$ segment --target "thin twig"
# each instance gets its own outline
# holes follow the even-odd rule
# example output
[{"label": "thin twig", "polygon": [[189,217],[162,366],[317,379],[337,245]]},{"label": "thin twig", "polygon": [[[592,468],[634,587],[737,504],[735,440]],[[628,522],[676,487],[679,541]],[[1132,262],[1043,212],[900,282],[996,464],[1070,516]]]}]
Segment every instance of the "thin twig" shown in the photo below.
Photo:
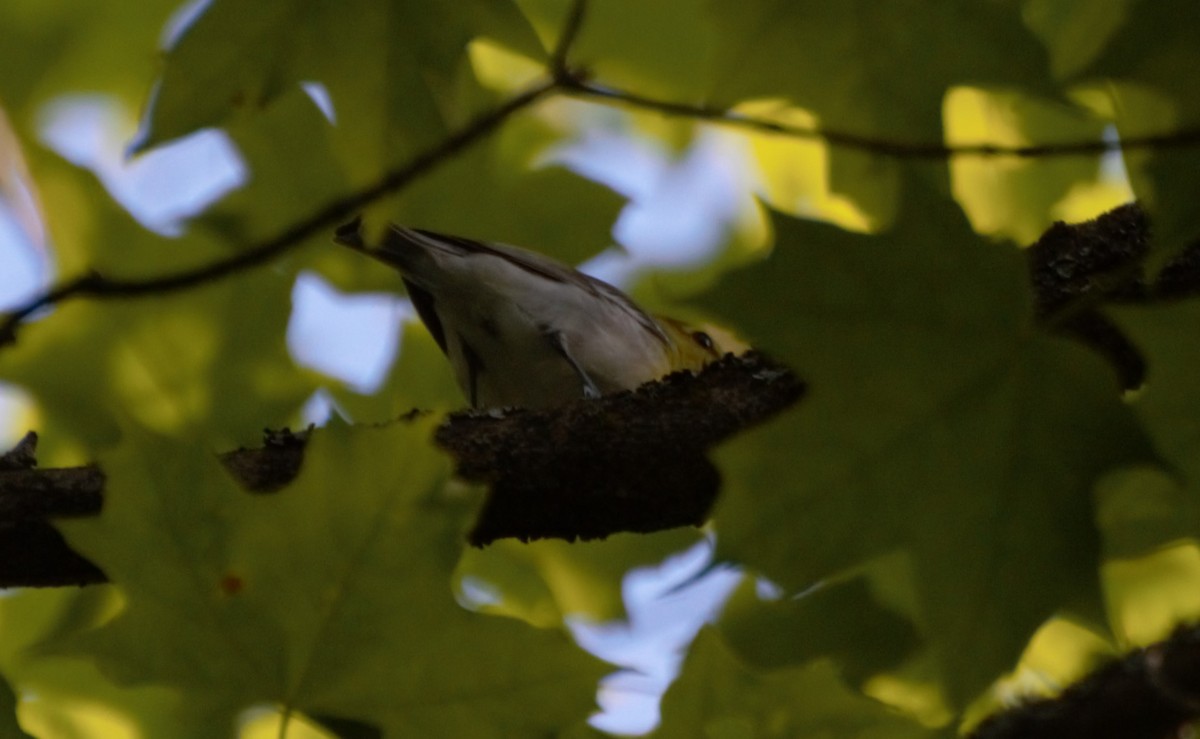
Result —
[{"label": "thin twig", "polygon": [[66,281],[38,295],[4,316],[0,323],[0,348],[15,342],[17,328],[23,320],[41,309],[77,297],[106,298],[126,298],[163,294],[202,285],[269,262],[324,230],[333,228],[355,215],[361,208],[385,195],[398,191],[439,164],[490,133],[515,113],[532,105],[550,93],[581,78],[567,70],[566,58],[582,24],[586,0],[576,0],[569,12],[552,57],[548,78],[510,99],[496,108],[479,116],[432,148],[419,153],[407,163],[386,173],[374,184],[326,204],[311,215],[272,237],[255,244],[227,259],[149,279],[127,279],[102,275],[93,271]]},{"label": "thin twig", "polygon": [[790,124],[770,119],[743,115],[725,108],[666,101],[592,83],[586,70],[570,68],[567,57],[581,29],[586,9],[586,0],[576,0],[571,6],[548,64],[548,78],[473,121],[400,167],[388,172],[377,183],[327,204],[308,217],[271,238],[254,244],[228,259],[158,277],[140,280],[106,276],[93,272],[68,280],[37,296],[0,318],[0,348],[15,341],[18,324],[38,310],[74,297],[125,298],[167,293],[201,285],[266,263],[325,229],[337,226],[372,201],[400,189],[501,125],[508,117],[556,91],[581,99],[603,100],[632,107],[805,140],[822,141],[831,145],[894,158],[939,160],[955,157],[1001,157],[1036,158],[1091,155],[1140,149],[1159,149],[1200,144],[1200,127],[1166,133],[1125,137],[1114,141],[1096,140],[1015,146],[990,144],[950,145],[942,143],[893,141],[840,131]]},{"label": "thin twig", "polygon": [[496,108],[477,117],[433,147],[418,154],[405,164],[387,172],[375,183],[348,195],[329,202],[307,217],[272,237],[249,247],[230,258],[150,279],[129,279],[106,276],[93,272],[68,280],[37,296],[5,316],[0,324],[0,348],[15,341],[16,330],[21,321],[42,308],[77,297],[89,297],[98,299],[125,298],[162,294],[202,285],[266,263],[321,232],[336,227],[373,201],[403,188],[444,161],[484,137],[517,112],[532,105],[557,87],[555,80],[546,80],[515,96]]},{"label": "thin twig", "polygon": [[822,141],[830,145],[898,159],[919,159],[938,160],[959,157],[995,158],[999,157],[1030,158],[1095,155],[1123,151],[1200,145],[1200,127],[1159,134],[1123,137],[1114,141],[1093,140],[1014,146],[991,144],[954,145],[939,143],[886,140],[858,134],[791,124],[765,118],[743,115],[725,108],[659,100],[623,90],[602,86],[577,78],[568,77],[560,80],[565,92],[575,97],[603,100],[674,116],[698,119],[714,123],[806,140]]},{"label": "thin twig", "polygon": [[567,72],[568,68],[567,57],[580,31],[586,11],[586,0],[575,0],[569,10],[561,32],[550,60],[550,73],[558,83]]}]

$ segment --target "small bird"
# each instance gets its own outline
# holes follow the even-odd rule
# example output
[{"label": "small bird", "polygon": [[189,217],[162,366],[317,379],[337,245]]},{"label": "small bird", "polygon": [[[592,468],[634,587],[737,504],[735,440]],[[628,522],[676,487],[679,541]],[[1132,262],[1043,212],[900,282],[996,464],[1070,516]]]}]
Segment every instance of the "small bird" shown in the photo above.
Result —
[{"label": "small bird", "polygon": [[392,225],[388,227],[379,247],[366,244],[359,218],[337,229],[334,241],[372,257],[398,270],[418,315],[452,365],[456,380],[473,408],[514,406],[547,407],[633,388],[679,370],[697,370],[729,353],[741,353],[749,348],[724,330],[706,326],[703,330],[669,318],[649,315],[617,288],[548,257],[524,249]]}]

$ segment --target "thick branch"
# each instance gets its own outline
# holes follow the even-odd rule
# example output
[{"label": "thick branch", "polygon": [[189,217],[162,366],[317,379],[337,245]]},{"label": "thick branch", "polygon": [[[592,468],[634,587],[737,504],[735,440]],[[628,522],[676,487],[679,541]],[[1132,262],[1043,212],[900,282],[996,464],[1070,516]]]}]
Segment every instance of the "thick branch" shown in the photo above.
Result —
[{"label": "thick branch", "polygon": [[[455,457],[460,477],[488,483],[490,492],[469,539],[483,545],[499,538],[593,538],[621,531],[650,531],[703,522],[716,495],[719,479],[704,454],[713,444],[790,406],[804,390],[792,374],[760,356],[722,360],[696,377],[674,376],[631,392],[548,411],[467,412],[451,416],[437,433],[437,441]],[[1129,204],[1085,224],[1054,226],[1027,252],[1038,313],[1045,326],[1079,338],[1108,357],[1123,380],[1140,377],[1140,357],[1123,336],[1090,329],[1078,319],[1104,320],[1098,309],[1108,302],[1153,302],[1200,294],[1200,246],[1183,251],[1152,282],[1143,278],[1141,265],[1147,251],[1148,225],[1139,207]],[[1102,668],[1057,698],[1029,702],[991,718],[975,732],[976,739],[1115,736],[1143,739],[1169,737],[1182,724],[1200,715],[1200,632],[1181,631],[1170,640]],[[33,471],[33,437],[0,458],[0,583],[10,585],[65,585],[104,581],[103,573],[69,549],[46,518],[95,514],[102,505],[104,478],[98,467]],[[299,469],[307,435],[270,434],[264,447],[221,455],[231,473],[251,490],[270,491],[285,487]]]},{"label": "thick branch", "polygon": [[1200,629],[1180,629],[1168,640],[1149,648],[1136,651],[1099,669],[1055,698],[1032,701],[991,717],[971,735],[971,739],[1094,739],[1098,737],[1118,737],[1122,739],[1170,739],[1177,736],[1185,724],[1200,717]]},{"label": "thick branch", "polygon": [[[648,531],[703,522],[716,492],[719,478],[703,453],[722,438],[785,407],[801,390],[796,379],[760,359],[714,365],[693,382],[679,376],[629,393],[551,411],[516,410],[500,416],[472,414],[454,415],[440,431],[437,440],[455,456],[461,477],[490,484],[491,494],[470,538],[479,545],[503,537],[591,538],[622,531]],[[1045,327],[1080,340],[1107,357],[1124,387],[1139,385],[1145,369],[1140,353],[1098,310],[1106,302],[1177,299],[1200,292],[1200,246],[1185,250],[1149,284],[1142,278],[1141,263],[1147,251],[1148,223],[1139,207],[1128,204],[1086,224],[1052,226],[1027,253],[1038,313]],[[96,466],[62,470],[34,470],[19,460],[31,458],[28,440],[19,449],[0,458],[0,524],[10,526],[0,543],[34,540],[12,526],[32,527],[49,548],[36,553],[43,561],[63,555],[61,575],[41,564],[34,568],[15,555],[0,557],[0,584],[55,584],[83,581],[78,558],[65,549],[45,520],[49,518],[95,514],[101,506],[104,476]],[[237,478],[252,490],[277,490],[293,478],[302,458],[304,436],[273,434],[263,449],[234,451],[221,457]],[[94,579],[94,568],[81,570]]]},{"label": "thick branch", "polygon": [[[454,457],[460,477],[490,484],[489,494],[470,537],[471,544],[483,545],[500,538],[598,538],[624,531],[646,532],[703,523],[716,496],[720,479],[704,453],[716,443],[789,407],[803,393],[803,385],[791,372],[757,354],[717,361],[697,376],[681,373],[633,391],[546,411],[466,412],[450,416],[437,433],[437,442]],[[105,477],[97,465],[65,469],[0,468],[0,554],[37,541],[37,547],[19,556],[0,557],[0,586],[102,582],[102,574],[65,547],[48,520],[97,514],[102,506]],[[288,485],[300,468],[307,434],[270,433],[263,448],[230,452],[220,456],[230,473],[252,492],[273,492]]]},{"label": "thick branch", "polygon": [[1200,243],[1194,243],[1180,252],[1151,280],[1147,280],[1143,264],[1150,247],[1150,225],[1143,210],[1134,203],[1114,209],[1091,221],[1072,225],[1056,223],[1025,253],[1028,259],[1037,315],[1048,330],[1079,340],[1104,356],[1115,370],[1122,389],[1132,389],[1140,386],[1145,376],[1145,362],[1138,349],[1101,311],[1105,305],[1172,301],[1200,295]]},{"label": "thick branch", "polygon": [[490,494],[469,539],[478,546],[502,538],[602,538],[618,531],[646,532],[704,523],[719,489],[719,474],[704,453],[716,443],[789,407],[804,392],[803,384],[787,369],[754,354],[741,358],[730,357],[705,369],[698,377],[683,372],[629,392],[551,410],[514,410],[498,418],[487,414],[462,414],[438,430],[437,441],[456,456],[460,477],[489,484]]}]

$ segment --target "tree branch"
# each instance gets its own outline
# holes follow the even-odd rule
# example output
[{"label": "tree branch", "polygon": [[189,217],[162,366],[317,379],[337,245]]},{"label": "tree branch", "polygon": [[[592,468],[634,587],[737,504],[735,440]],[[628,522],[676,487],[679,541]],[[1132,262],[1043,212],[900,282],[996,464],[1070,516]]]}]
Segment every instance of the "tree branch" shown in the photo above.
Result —
[{"label": "tree branch", "polygon": [[396,192],[496,129],[512,115],[532,105],[556,88],[556,82],[548,79],[515,96],[496,108],[479,116],[431,148],[420,153],[404,164],[387,172],[376,182],[360,190],[325,204],[307,217],[272,237],[252,245],[228,259],[148,279],[130,279],[106,276],[93,272],[69,280],[35,297],[6,315],[0,323],[0,348],[15,341],[17,327],[25,318],[45,307],[79,297],[100,299],[131,298],[163,294],[203,285],[266,263],[323,231],[330,231],[359,212],[363,207],[385,195]]},{"label": "tree branch", "polygon": [[992,144],[951,145],[943,143],[890,140],[847,132],[785,123],[767,118],[743,115],[722,107],[691,104],[661,100],[575,78],[564,80],[563,91],[577,98],[599,100],[661,113],[665,115],[688,118],[765,133],[772,133],[798,139],[824,142],[832,146],[898,159],[941,160],[962,157],[993,158],[1040,158],[1094,155],[1123,151],[1170,148],[1200,145],[1200,127],[1156,134],[1124,137],[1116,141],[1096,140],[1012,146]]},{"label": "tree branch", "polygon": [[586,11],[586,0],[574,0],[565,19],[562,30],[551,57],[549,70],[552,78],[561,85],[561,80],[568,71],[568,56],[581,29]]},{"label": "tree branch", "polygon": [[719,474],[705,453],[719,442],[788,408],[802,396],[805,386],[789,369],[753,353],[713,363],[695,376],[688,372],[676,373],[636,390],[547,410],[514,409],[497,418],[491,413],[459,414],[437,431],[437,442],[456,456],[458,476],[489,485],[489,496],[469,537],[471,544],[484,545],[501,538],[559,538],[568,540],[604,538],[616,532],[649,532],[683,526],[698,526],[706,521],[721,484]]},{"label": "tree branch", "polygon": [[1107,305],[1160,303],[1200,296],[1200,242],[1193,243],[1176,254],[1152,279],[1146,279],[1144,262],[1150,251],[1151,226],[1144,211],[1134,203],[1113,209],[1091,221],[1070,225],[1058,223],[1047,230],[1031,248],[1025,250],[1034,295],[1035,311],[1041,325],[1050,332],[1076,339],[1101,354],[1113,367],[1122,389],[1137,389],[1145,378],[1146,364],[1139,350],[1101,310]]},{"label": "tree branch", "polygon": [[580,77],[567,69],[567,57],[581,27],[586,7],[586,0],[575,0],[568,12],[562,32],[550,59],[547,78],[511,98],[493,110],[483,113],[429,149],[421,152],[404,164],[385,173],[375,183],[319,207],[315,212],[272,237],[252,245],[227,259],[148,279],[128,279],[103,275],[93,271],[66,281],[36,296],[0,319],[0,349],[16,341],[16,331],[21,322],[43,308],[77,297],[89,297],[95,299],[132,298],[163,294],[200,286],[267,263],[319,233],[331,230],[353,217],[364,207],[386,195],[399,191],[435,167],[491,133],[510,117]]},{"label": "tree branch", "polygon": [[[438,432],[438,442],[453,454],[460,477],[488,484],[491,492],[469,538],[481,546],[499,538],[595,538],[621,531],[651,531],[704,521],[720,481],[704,453],[720,440],[787,407],[804,389],[794,376],[759,356],[713,364],[695,379],[679,376],[627,393],[547,411],[515,410],[500,414],[463,413],[452,416]],[[1124,388],[1140,385],[1146,364],[1137,349],[1099,310],[1110,302],[1156,302],[1200,294],[1200,245],[1185,250],[1148,283],[1142,276],[1142,262],[1148,250],[1149,224],[1138,206],[1127,204],[1087,223],[1053,226],[1026,252],[1037,314],[1043,327],[1083,342],[1107,358]],[[68,550],[46,520],[66,516],[94,515],[101,507],[105,476],[97,466],[58,470],[32,470],[32,436],[0,459],[0,555],[0,585],[49,585],[94,581],[101,573]],[[236,451],[220,456],[233,475],[252,491],[273,491],[286,485],[300,467],[306,435],[271,434],[262,449]]]},{"label": "tree branch", "polygon": [[[633,391],[573,403],[557,409],[466,412],[451,415],[437,431],[436,442],[453,456],[459,477],[489,484],[489,493],[468,540],[478,547],[509,536],[525,540],[541,538],[594,539],[625,531],[646,532],[704,523],[717,493],[720,478],[704,454],[716,443],[793,405],[805,389],[793,373],[759,354],[722,359],[695,375],[678,373]],[[0,587],[75,584],[104,581],[102,572],[67,548],[49,522],[53,519],[96,515],[102,509],[105,477],[98,465],[61,469],[34,470],[28,448],[25,463],[0,470]],[[231,475],[249,491],[264,493],[284,489],[299,471],[309,433],[270,432],[262,448],[229,452],[219,457]]]},{"label": "tree branch", "polygon": [[1146,649],[1140,649],[1097,670],[1056,697],[1030,701],[990,717],[971,734],[971,739],[1094,739],[1098,737],[1118,737],[1122,739],[1169,739],[1182,735],[1178,733],[1185,724],[1200,717],[1200,630],[1193,627],[1179,630],[1169,639]]},{"label": "tree branch", "polygon": [[[470,539],[480,545],[501,538],[594,538],[621,531],[648,531],[703,522],[718,488],[717,474],[703,453],[719,440],[786,407],[803,389],[795,378],[758,357],[713,365],[693,381],[678,376],[628,393],[551,411],[515,410],[497,418],[490,414],[456,414],[438,432],[438,441],[454,455],[461,477],[489,484],[491,492]],[[1107,358],[1124,388],[1138,386],[1146,366],[1136,347],[1099,311],[1106,303],[1172,300],[1200,294],[1200,244],[1183,251],[1149,283],[1142,276],[1142,262],[1148,251],[1149,225],[1139,206],[1127,204],[1082,225],[1055,224],[1026,252],[1037,313],[1043,327],[1083,342]],[[64,546],[46,519],[95,514],[101,508],[104,474],[95,466],[58,470],[32,470],[34,436],[0,458],[0,555],[0,585],[49,585],[94,581],[101,574]],[[272,434],[263,449],[235,451],[221,456],[235,477],[251,490],[275,491],[292,479],[302,459],[305,435]]]},{"label": "tree branch", "polygon": [[1093,155],[1117,151],[1200,145],[1200,128],[1150,135],[1125,137],[1116,141],[1083,141],[1008,147],[990,144],[952,146],[942,143],[896,141],[742,115],[723,108],[666,101],[592,83],[586,70],[570,68],[568,55],[582,27],[587,0],[575,0],[569,9],[558,40],[547,65],[548,78],[477,118],[403,165],[385,173],[376,183],[322,206],[312,214],[270,238],[250,246],[230,258],[149,279],[129,279],[104,275],[94,271],[72,278],[40,294],[0,318],[0,349],[15,342],[17,329],[26,318],[45,307],[79,297],[99,299],[144,297],[197,287],[267,263],[320,232],[330,230],[356,215],[363,207],[385,195],[399,191],[425,173],[498,128],[506,119],[553,93],[611,102],[666,114],[806,140],[818,140],[836,146],[894,158],[911,159],[946,159],[954,157],[1007,157],[1030,158]]},{"label": "tree branch", "polygon": [[576,76],[567,71],[567,56],[581,26],[586,6],[585,0],[576,0],[569,11],[548,68],[548,77],[493,109],[480,115],[427,150],[420,152],[406,163],[386,172],[375,183],[319,207],[315,212],[272,237],[250,246],[230,258],[148,279],[128,279],[103,275],[93,271],[66,281],[36,296],[0,319],[0,348],[15,342],[18,325],[38,310],[77,297],[88,297],[96,299],[131,298],[164,294],[203,285],[267,263],[323,231],[329,231],[353,217],[364,207],[386,195],[397,192],[434,168],[492,132],[513,115],[531,106]]},{"label": "tree branch", "polygon": [[[694,377],[680,374],[629,392],[546,411],[466,412],[450,416],[437,432],[437,442],[452,454],[460,477],[489,484],[489,494],[468,539],[481,546],[499,538],[597,538],[621,531],[650,531],[701,523],[707,516],[720,481],[704,453],[723,438],[785,410],[803,393],[803,385],[790,371],[753,354],[743,359],[727,358]],[[991,717],[974,732],[973,739],[1025,739],[1117,736],[1132,739],[1166,739],[1182,724],[1200,715],[1200,630],[1182,630],[1167,641],[1103,667],[1056,698],[1032,701]],[[1173,300],[1200,294],[1200,246],[1185,250],[1150,282],[1142,277],[1141,264],[1148,250],[1149,226],[1141,209],[1129,204],[1081,225],[1055,224],[1027,253],[1037,308],[1045,326],[1078,337],[1107,356],[1123,377],[1130,372],[1119,352],[1069,321],[1053,319],[1083,299],[1087,307],[1073,316],[1096,315],[1105,303]],[[41,471],[33,469],[35,437],[31,435],[0,459],[0,587],[103,583],[104,573],[69,548],[47,519],[97,514],[103,502],[104,475],[97,466]],[[228,470],[249,490],[266,492],[283,489],[299,470],[308,434],[270,433],[263,448],[220,455]]]}]

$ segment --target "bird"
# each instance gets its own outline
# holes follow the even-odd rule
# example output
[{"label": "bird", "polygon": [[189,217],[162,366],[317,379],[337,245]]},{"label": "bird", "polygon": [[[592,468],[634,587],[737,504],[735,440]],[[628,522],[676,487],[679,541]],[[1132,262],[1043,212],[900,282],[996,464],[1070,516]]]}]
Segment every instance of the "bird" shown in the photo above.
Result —
[{"label": "bird", "polygon": [[546,408],[631,389],[681,370],[697,371],[728,354],[741,354],[749,348],[728,331],[712,325],[697,326],[646,312],[616,287],[544,255],[526,249],[390,224],[377,245],[367,244],[360,217],[336,229],[334,241],[373,258],[397,270],[421,321],[448,359],[458,384],[471,407],[479,409],[511,407]]}]

